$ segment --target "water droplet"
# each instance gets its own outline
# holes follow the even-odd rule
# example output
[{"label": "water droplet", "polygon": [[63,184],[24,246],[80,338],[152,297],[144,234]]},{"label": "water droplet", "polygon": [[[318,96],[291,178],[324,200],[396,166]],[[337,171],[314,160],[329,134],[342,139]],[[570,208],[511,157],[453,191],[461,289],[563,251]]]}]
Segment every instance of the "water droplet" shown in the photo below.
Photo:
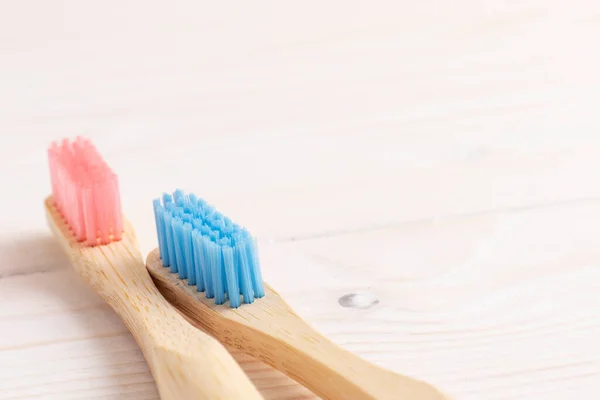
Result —
[{"label": "water droplet", "polygon": [[347,294],[339,298],[338,302],[342,307],[351,308],[363,309],[367,309],[379,303],[379,301],[375,295],[375,294],[368,292],[362,292],[358,293],[353,293]]}]

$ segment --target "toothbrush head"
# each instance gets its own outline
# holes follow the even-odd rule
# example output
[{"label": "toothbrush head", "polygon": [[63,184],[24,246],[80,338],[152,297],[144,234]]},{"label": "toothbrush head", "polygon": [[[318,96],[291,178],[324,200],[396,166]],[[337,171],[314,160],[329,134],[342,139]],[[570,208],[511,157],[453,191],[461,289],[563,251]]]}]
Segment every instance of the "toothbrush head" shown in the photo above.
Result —
[{"label": "toothbrush head", "polygon": [[55,142],[48,148],[48,154],[52,192],[52,204],[67,224],[72,233],[75,240],[89,246],[103,245],[115,241],[121,240],[123,232],[123,219],[121,208],[118,178],[105,161],[92,143],[86,139],[78,137],[73,141],[66,139],[59,142]]},{"label": "toothbrush head", "polygon": [[196,285],[198,292],[205,292],[207,298],[214,298],[215,304],[224,304],[228,298],[230,307],[236,308],[241,305],[241,297],[246,304],[252,303],[254,299],[263,297],[265,292],[261,273],[256,240],[246,230],[223,215],[205,201],[192,194],[187,194],[178,189],[172,194],[164,194],[161,199],[154,200],[153,204],[161,259],[164,266],[168,267],[189,285]]}]

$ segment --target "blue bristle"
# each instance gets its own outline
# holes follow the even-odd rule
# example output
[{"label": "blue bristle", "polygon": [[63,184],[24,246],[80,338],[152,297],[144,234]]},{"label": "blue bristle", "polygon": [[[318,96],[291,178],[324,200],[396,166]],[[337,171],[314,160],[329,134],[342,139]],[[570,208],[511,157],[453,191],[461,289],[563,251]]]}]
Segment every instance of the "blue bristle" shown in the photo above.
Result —
[{"label": "blue bristle", "polygon": [[202,206],[200,202],[200,199],[198,199],[196,203],[195,213],[195,217],[196,217],[204,221],[205,217],[205,210]]},{"label": "blue bristle", "polygon": [[[214,297],[217,304],[223,304],[225,300],[225,289],[222,282],[219,278],[219,276],[222,276],[223,265],[223,261],[221,249],[220,245],[215,243],[211,243],[212,251],[211,256],[212,258],[210,274],[209,278],[212,289],[212,297]],[[219,293],[219,299],[217,299],[217,293]]]},{"label": "blue bristle", "polygon": [[[227,280],[224,261],[223,260],[223,263],[221,277],[223,285],[223,289],[225,293],[225,296],[228,297],[227,294]],[[224,258],[222,259],[224,260]]]},{"label": "blue bristle", "polygon": [[232,232],[230,236],[232,241],[232,245],[236,246],[235,245],[241,240],[241,235],[239,233],[235,232]]},{"label": "blue bristle", "polygon": [[204,237],[203,239],[204,249],[207,255],[207,261],[206,268],[203,270],[204,274],[206,289],[206,298],[214,298],[214,286],[212,278],[213,276],[213,270],[219,269],[220,257],[218,254],[219,250],[219,246],[209,240],[208,238]]},{"label": "blue bristle", "polygon": [[222,249],[223,262],[223,266],[225,271],[227,291],[229,298],[230,307],[235,308],[240,307],[240,302],[238,282],[236,272],[234,257],[234,253],[232,248],[228,246],[223,246]]},{"label": "blue bristle", "polygon": [[214,268],[212,270],[212,281],[214,289],[214,293],[215,303],[218,305],[225,303],[225,295],[226,291],[225,284],[223,262],[222,252],[221,248],[229,244],[229,240],[226,238],[224,238],[219,241],[219,251],[218,255],[220,262],[216,263]]},{"label": "blue bristle", "polygon": [[209,206],[207,202],[204,199],[198,198],[198,204],[201,208],[205,209]]},{"label": "blue bristle", "polygon": [[191,224],[186,222],[183,225],[184,257],[184,261],[188,282],[189,285],[195,285],[196,283],[195,266],[193,257],[192,242],[192,238],[191,234],[192,232],[192,228]]},{"label": "blue bristle", "polygon": [[192,226],[193,226],[195,232],[198,232],[200,235],[200,230],[202,225],[202,221],[198,218],[193,218],[192,222]]},{"label": "blue bristle", "polygon": [[192,232],[192,240],[194,256],[195,271],[196,279],[197,291],[201,292],[205,291],[205,286],[203,274],[203,264],[201,242],[201,236],[198,231],[194,230]]},{"label": "blue bristle", "polygon": [[197,197],[193,194],[189,194],[188,197],[189,201],[189,205],[191,209],[192,213],[192,214],[196,215],[197,214],[199,209],[198,210]]},{"label": "blue bristle", "polygon": [[215,220],[213,224],[213,228],[217,231],[223,233],[225,229],[225,228],[224,224],[222,220]]},{"label": "blue bristle", "polygon": [[196,285],[198,292],[205,292],[206,298],[214,298],[216,304],[224,304],[229,298],[229,307],[238,308],[242,301],[246,304],[264,296],[264,288],[259,262],[257,244],[248,231],[236,224],[202,199],[178,189],[172,194],[162,194],[162,205],[160,198],[153,201],[160,256],[164,266],[168,267],[182,279],[187,279],[189,285]]},{"label": "blue bristle", "polygon": [[252,285],[249,259],[248,261],[246,250],[246,243],[239,243],[235,248],[235,260],[237,264],[238,268],[238,276],[239,280],[240,292],[243,297],[244,303],[248,304],[254,302],[254,295]]},{"label": "blue bristle", "polygon": [[174,240],[175,254],[175,263],[180,279],[187,279],[187,271],[184,265],[184,251],[183,228],[183,224],[180,218],[173,218],[172,221],[172,228]]},{"label": "blue bristle", "polygon": [[215,210],[215,211],[212,216],[212,219],[215,225],[218,225],[223,219],[223,215],[219,212]]},{"label": "blue bristle", "polygon": [[174,193],[173,194],[174,201],[179,205],[180,200],[183,201],[184,201],[186,197],[185,192],[181,189],[176,189]]},{"label": "blue bristle", "polygon": [[165,220],[164,218],[165,235],[167,243],[167,247],[168,251],[166,255],[170,260],[166,266],[170,266],[173,273],[177,273],[178,271],[177,266],[175,262],[175,248],[173,236],[172,231],[172,216],[170,212],[165,212],[164,214]]},{"label": "blue bristle", "polygon": [[211,221],[213,220],[213,216],[216,210],[211,206],[209,205],[208,204],[205,208],[205,219],[210,222]]}]

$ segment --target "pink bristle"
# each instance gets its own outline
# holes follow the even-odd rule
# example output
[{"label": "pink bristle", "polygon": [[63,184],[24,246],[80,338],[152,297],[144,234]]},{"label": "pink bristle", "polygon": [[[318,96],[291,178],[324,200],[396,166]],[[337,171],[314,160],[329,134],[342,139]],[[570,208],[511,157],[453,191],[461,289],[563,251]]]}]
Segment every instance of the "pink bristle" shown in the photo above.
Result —
[{"label": "pink bristle", "polygon": [[92,246],[96,244],[97,240],[96,211],[96,192],[92,185],[87,185],[82,188],[83,194],[83,212],[85,224],[85,235],[88,245]]},{"label": "pink bristle", "polygon": [[85,172],[82,167],[77,167],[75,171],[76,175],[75,180],[77,182],[76,187],[76,214],[74,218],[76,229],[75,231],[77,240],[82,241],[86,239],[85,230],[85,215],[83,199],[84,195],[83,192],[83,188],[85,184]]},{"label": "pink bristle", "polygon": [[109,242],[110,226],[109,218],[110,214],[111,202],[107,201],[107,200],[112,194],[110,190],[110,181],[104,177],[101,181],[95,183],[95,189],[98,193],[98,200],[103,206],[98,209],[97,217],[98,229],[98,234],[100,241],[100,243],[105,244]]},{"label": "pink bristle", "polygon": [[48,150],[52,195],[55,206],[67,222],[77,241],[84,242],[88,245],[106,244],[122,238],[123,227],[118,180],[116,176],[89,140],[78,137],[71,143],[66,139],[59,143],[53,143]]}]

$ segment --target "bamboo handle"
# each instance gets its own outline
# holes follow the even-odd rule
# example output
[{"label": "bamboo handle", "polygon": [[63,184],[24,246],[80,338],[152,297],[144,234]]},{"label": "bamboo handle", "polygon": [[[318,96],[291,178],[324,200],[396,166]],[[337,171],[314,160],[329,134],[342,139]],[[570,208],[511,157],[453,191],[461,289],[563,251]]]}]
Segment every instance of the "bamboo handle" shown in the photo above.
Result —
[{"label": "bamboo handle", "polygon": [[149,254],[146,265],[159,291],[184,314],[220,341],[257,358],[294,379],[324,399],[335,400],[448,400],[449,398],[430,384],[380,368],[343,349],[327,339],[299,317],[272,288],[265,284],[265,297],[234,310],[225,305],[216,305],[212,299],[207,299],[204,295],[162,266],[159,254],[156,250]]},{"label": "bamboo handle", "polygon": [[131,332],[143,352],[157,385],[162,400],[214,399],[225,400],[259,400],[263,398],[233,358],[218,341],[189,324],[163,297],[153,283],[145,267],[133,229],[127,222],[122,240],[108,245],[89,247],[84,246],[74,240],[68,228],[48,198],[46,208],[49,224],[78,272],[106,301],[122,319]]},{"label": "bamboo handle", "polygon": [[[150,363],[161,398],[165,400],[194,399],[225,399],[229,400],[240,399],[263,399],[258,392],[226,350],[218,343],[208,343],[201,352],[182,353],[167,346],[155,344],[152,348],[152,359]],[[190,338],[189,344],[194,348],[194,341],[198,338]]]},{"label": "bamboo handle", "polygon": [[294,352],[293,357],[288,357],[280,367],[285,373],[299,382],[308,386],[320,396],[326,399],[381,400],[396,400],[400,399],[415,400],[449,400],[447,397],[430,384],[405,376],[377,366],[363,359],[335,344],[302,321],[299,317],[295,317],[296,321],[292,325],[296,328],[292,334],[269,339],[271,346],[276,346],[275,352]]},{"label": "bamboo handle", "polygon": [[[128,281],[135,284],[125,290],[105,291],[108,302],[124,321],[134,336],[145,356],[155,379],[162,400],[199,399],[262,399],[262,397],[226,349],[216,340],[193,327],[160,295],[145,269],[138,268],[141,257],[135,261],[136,266],[126,264],[121,268],[113,263],[115,271],[129,270],[135,267],[135,278]],[[108,280],[115,277],[107,272]],[[110,284],[111,289],[118,286]]]}]

